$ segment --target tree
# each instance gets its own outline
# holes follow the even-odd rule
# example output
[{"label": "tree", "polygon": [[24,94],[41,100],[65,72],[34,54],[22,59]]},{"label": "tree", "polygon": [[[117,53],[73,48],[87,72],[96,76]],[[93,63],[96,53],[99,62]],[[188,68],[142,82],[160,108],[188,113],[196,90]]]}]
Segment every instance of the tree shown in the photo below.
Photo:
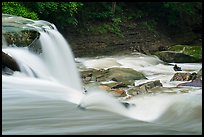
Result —
[{"label": "tree", "polygon": [[38,17],[37,13],[34,12],[22,5],[22,3],[18,2],[2,2],[2,13],[7,14],[15,15],[17,16],[21,16],[27,18],[33,19],[34,20],[38,19]]},{"label": "tree", "polygon": [[116,2],[112,2],[112,12],[114,15],[116,7]]}]

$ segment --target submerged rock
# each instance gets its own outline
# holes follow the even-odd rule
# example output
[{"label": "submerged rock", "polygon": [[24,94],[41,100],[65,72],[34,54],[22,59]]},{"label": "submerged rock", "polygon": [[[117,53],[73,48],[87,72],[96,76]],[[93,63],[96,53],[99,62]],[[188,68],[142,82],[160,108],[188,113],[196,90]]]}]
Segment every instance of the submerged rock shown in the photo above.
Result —
[{"label": "submerged rock", "polygon": [[7,67],[2,67],[2,75],[13,75],[14,71]]},{"label": "submerged rock", "polygon": [[126,108],[135,107],[136,107],[136,105],[131,103],[125,102],[121,102]]}]

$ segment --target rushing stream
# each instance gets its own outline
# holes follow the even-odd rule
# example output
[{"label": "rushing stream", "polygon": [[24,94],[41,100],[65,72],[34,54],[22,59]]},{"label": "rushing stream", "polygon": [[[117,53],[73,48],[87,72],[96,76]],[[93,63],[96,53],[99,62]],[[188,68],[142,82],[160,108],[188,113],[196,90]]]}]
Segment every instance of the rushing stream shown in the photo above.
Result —
[{"label": "rushing stream", "polygon": [[[153,56],[147,56],[139,53],[127,55],[92,58],[74,58],[69,45],[55,27],[50,28],[46,28],[46,31],[42,31],[38,27],[30,25],[39,29],[40,35],[39,41],[42,47],[42,54],[37,54],[30,51],[26,48],[14,47],[7,47],[1,50],[16,59],[22,72],[15,72],[11,75],[4,75],[2,72],[2,135],[15,134],[202,134],[202,87],[188,87],[174,88],[170,91],[167,87],[175,87],[179,82],[170,80],[174,73],[171,65],[164,64],[161,60]],[[178,92],[175,94],[152,94],[135,96],[127,101],[136,105],[134,107],[126,108],[114,97],[99,89],[94,88],[90,88],[88,93],[85,94],[79,74],[79,69],[92,68],[98,69],[102,68],[105,69],[112,67],[121,67],[132,68],[143,73],[149,80],[161,80],[164,88],[163,90],[167,92]],[[183,71],[192,72],[197,72],[202,66],[202,64],[196,63],[181,63],[177,65],[182,67]],[[137,80],[134,85],[144,82],[144,80]],[[181,90],[189,91],[181,95]],[[77,60],[78,64],[74,62]]]}]

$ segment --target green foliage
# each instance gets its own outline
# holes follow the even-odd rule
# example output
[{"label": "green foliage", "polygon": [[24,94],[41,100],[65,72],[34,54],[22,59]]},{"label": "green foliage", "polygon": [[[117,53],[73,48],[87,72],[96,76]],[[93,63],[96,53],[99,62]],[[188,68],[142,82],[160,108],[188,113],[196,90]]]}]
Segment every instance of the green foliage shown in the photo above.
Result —
[{"label": "green foliage", "polygon": [[123,35],[120,28],[121,22],[122,24],[121,18],[114,18],[113,17],[112,22],[106,23],[102,23],[101,25],[93,26],[90,27],[90,31],[94,33],[104,34],[110,32],[117,35],[121,37],[123,37]]},{"label": "green foliage", "polygon": [[145,21],[141,23],[141,27],[148,30],[148,31],[155,32],[157,23],[155,20],[150,20],[152,21]]},{"label": "green foliage", "polygon": [[170,10],[174,11],[176,15],[176,13],[179,13],[184,12],[190,15],[196,14],[195,13],[195,9],[194,7],[196,3],[188,2],[166,2],[168,3],[164,3],[164,7],[168,8]]},{"label": "green foliage", "polygon": [[[32,19],[37,19],[46,20],[50,22],[56,24],[57,28],[62,29],[68,26],[74,27],[87,28],[88,24],[95,24],[100,23],[98,32],[111,32],[118,35],[121,35],[120,25],[127,20],[135,21],[139,21],[143,22],[143,27],[151,31],[154,31],[156,25],[161,23],[175,29],[180,29],[184,26],[198,26],[197,30],[202,28],[202,2],[116,2],[116,6],[113,14],[113,2],[2,2],[2,12],[5,13],[14,15],[21,16]],[[100,24],[105,22],[105,24]]]},{"label": "green foliage", "polygon": [[20,4],[22,3],[19,2],[2,2],[2,13],[6,14],[10,14],[12,15],[21,16],[27,18],[34,19],[32,20],[37,20],[38,18],[37,13],[31,11],[27,8]]},{"label": "green foliage", "polygon": [[121,18],[117,17],[119,18],[113,18],[112,21],[113,21],[112,25],[111,29],[112,27],[111,32],[112,32],[121,37],[123,37],[120,27],[121,23],[122,23]]},{"label": "green foliage", "polygon": [[147,13],[141,10],[136,10],[133,12],[128,13],[128,19],[131,20],[142,19],[142,18],[147,16]]},{"label": "green foliage", "polygon": [[24,6],[28,7],[37,13],[41,19],[46,20],[53,23],[57,25],[58,27],[63,28],[64,26],[71,25],[77,26],[78,22],[75,16],[76,16],[78,12],[78,8],[80,8],[83,4],[79,2],[29,2],[31,3],[23,2]]},{"label": "green foliage", "polygon": [[82,15],[84,20],[95,21],[93,20],[102,21],[110,20],[113,16],[113,14],[111,10],[111,3],[109,2],[84,2],[83,4],[83,8],[81,10]]},{"label": "green foliage", "polygon": [[[201,9],[202,9],[201,4],[200,2],[164,2],[163,4],[164,12],[163,12],[165,15],[162,16],[167,19],[169,25],[172,26],[185,25],[180,23],[182,23],[188,22],[187,21],[187,20],[191,20],[193,21],[189,24],[194,24],[199,22],[200,21],[202,17],[200,18],[195,18],[200,16],[198,10]],[[165,16],[166,15],[166,18]]]}]

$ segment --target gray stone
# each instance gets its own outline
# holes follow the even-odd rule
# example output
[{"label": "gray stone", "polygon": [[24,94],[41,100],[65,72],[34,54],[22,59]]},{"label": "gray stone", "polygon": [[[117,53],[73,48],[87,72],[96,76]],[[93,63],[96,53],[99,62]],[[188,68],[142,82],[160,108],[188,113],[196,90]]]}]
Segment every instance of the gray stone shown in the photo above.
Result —
[{"label": "gray stone", "polygon": [[159,51],[154,54],[157,56],[162,60],[169,63],[191,63],[200,62],[201,60],[189,55],[187,55],[183,53],[172,51]]}]

